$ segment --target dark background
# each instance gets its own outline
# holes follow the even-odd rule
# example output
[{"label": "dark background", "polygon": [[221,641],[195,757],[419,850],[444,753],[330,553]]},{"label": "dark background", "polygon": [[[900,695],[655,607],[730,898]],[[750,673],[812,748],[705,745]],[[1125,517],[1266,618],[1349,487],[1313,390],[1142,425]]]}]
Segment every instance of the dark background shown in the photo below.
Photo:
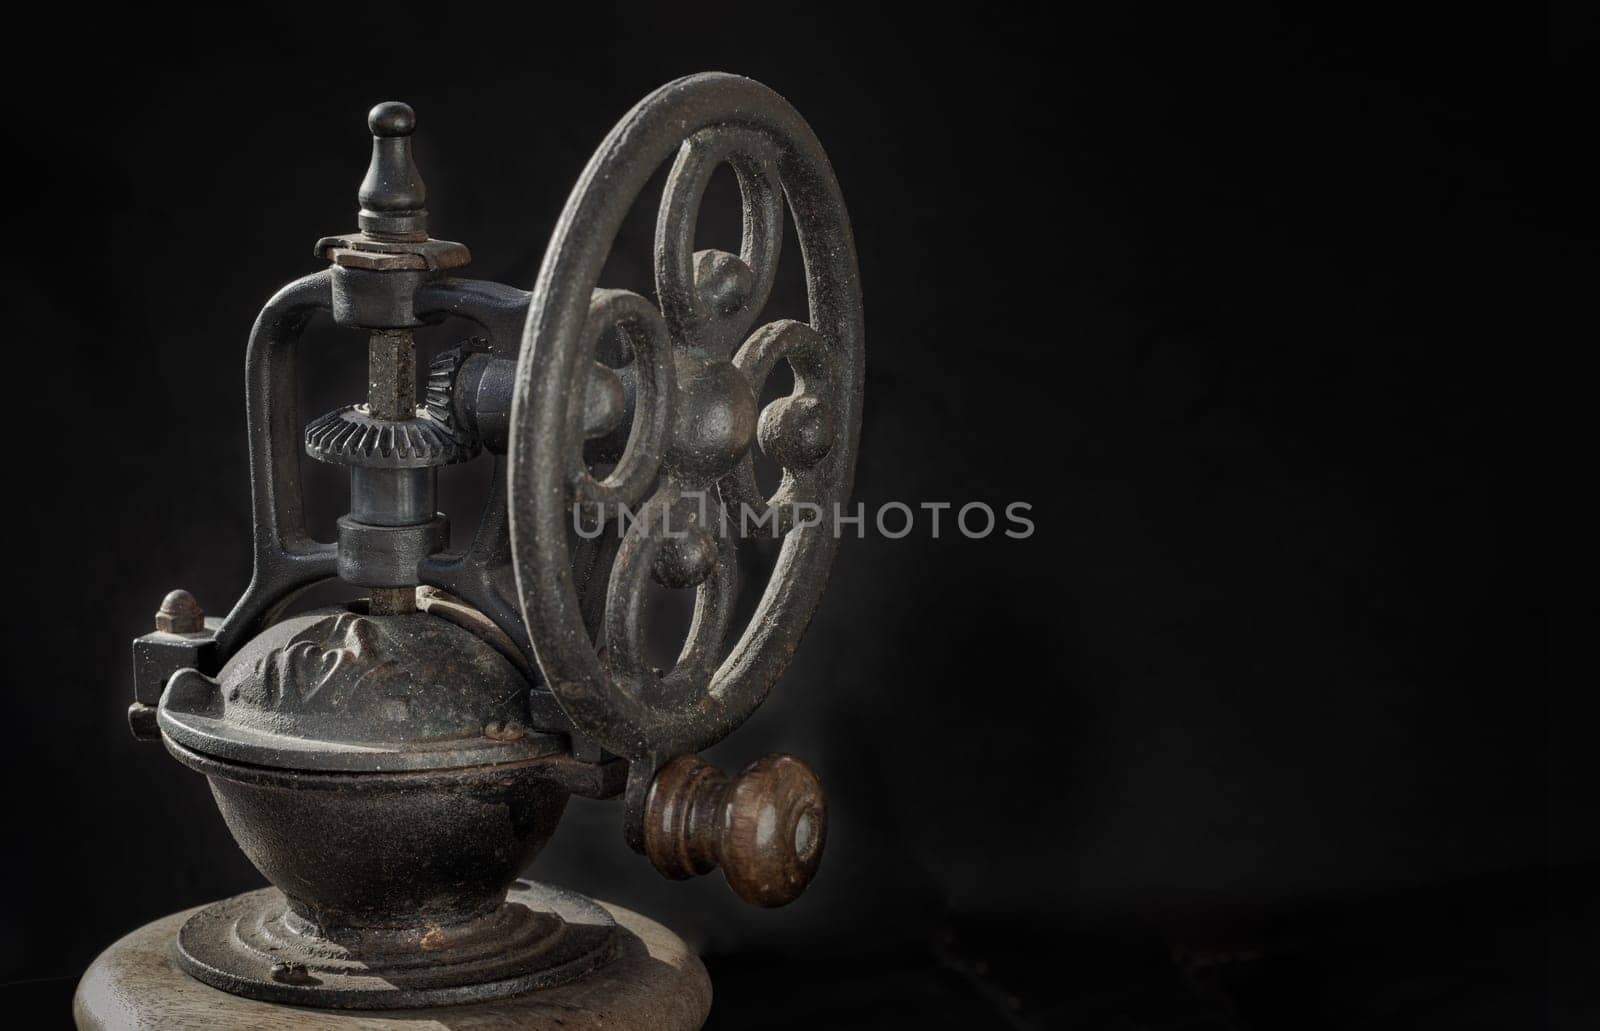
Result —
[{"label": "dark background", "polygon": [[[99,23],[12,42],[52,70],[10,84],[10,303],[7,660],[6,880],[0,978],[62,1017],[76,976],[101,947],[156,916],[257,886],[197,777],[126,731],[130,645],[167,589],[182,585],[220,615],[250,575],[241,364],[250,320],[277,285],[315,269],[314,240],[353,227],[370,104],[395,97],[414,104],[435,235],[472,246],[472,275],[531,287],[550,228],[594,144],[642,94],[677,75],[714,68],[753,75],[789,97],[827,147],[853,216],[867,307],[868,370],[858,500],[1031,502],[1032,539],[846,539],[809,636],[769,704],[711,756],[728,769],[775,748],[813,761],[831,792],[829,855],[811,892],[784,911],[745,908],[715,876],[666,884],[621,843],[616,805],[577,802],[533,873],[632,906],[673,926],[705,955],[719,992],[714,1027],[884,1026],[1157,1028],[1526,1027],[1594,1018],[1595,989],[1564,990],[1595,958],[1600,835],[1562,810],[1579,799],[1581,723],[1546,694],[1543,572],[1548,539],[1513,517],[1542,511],[1528,444],[1544,420],[1529,402],[1555,340],[1546,301],[1593,271],[1591,206],[1553,208],[1547,120],[1588,81],[1589,31],[1553,15],[1545,64],[1533,32],[1454,7],[1412,16],[1141,11],[1111,17],[981,8],[887,8],[686,13],[665,5],[486,18],[446,9],[381,30],[319,14],[236,27]],[[340,404],[361,388],[360,346],[322,330],[309,343],[308,414]],[[621,286],[646,266],[653,207],[647,198],[613,262]],[[320,527],[343,511],[338,479],[310,473]]]}]

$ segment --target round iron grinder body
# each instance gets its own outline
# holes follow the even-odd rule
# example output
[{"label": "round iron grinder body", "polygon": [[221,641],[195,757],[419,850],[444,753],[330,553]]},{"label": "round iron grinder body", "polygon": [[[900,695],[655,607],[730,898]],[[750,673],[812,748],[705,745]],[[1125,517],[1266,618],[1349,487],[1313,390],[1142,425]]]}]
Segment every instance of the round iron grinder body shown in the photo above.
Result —
[{"label": "round iron grinder body", "polygon": [[212,678],[187,670],[171,678],[157,718],[172,755],[207,777],[221,813],[241,849],[275,888],[227,900],[196,913],[179,933],[178,959],[189,973],[220,988],[280,1001],[355,1007],[422,1005],[482,999],[563,983],[603,964],[612,945],[612,921],[603,909],[574,894],[524,883],[507,892],[552,835],[575,785],[562,738],[528,730],[527,681],[508,659],[482,638],[429,612],[371,616],[354,607],[336,607],[286,619],[254,638]]}]

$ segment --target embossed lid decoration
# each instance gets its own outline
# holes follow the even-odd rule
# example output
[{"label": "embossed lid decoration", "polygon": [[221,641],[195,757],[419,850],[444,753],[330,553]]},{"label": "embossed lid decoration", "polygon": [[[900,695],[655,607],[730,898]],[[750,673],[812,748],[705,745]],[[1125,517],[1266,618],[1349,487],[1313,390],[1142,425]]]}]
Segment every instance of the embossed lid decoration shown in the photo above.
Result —
[{"label": "embossed lid decoration", "polygon": [[225,665],[214,680],[190,669],[174,675],[162,699],[159,719],[164,730],[180,744],[208,755],[279,768],[343,770],[391,770],[433,768],[509,761],[554,752],[560,740],[528,730],[527,682],[504,656],[471,632],[426,614],[376,619],[346,608],[330,608],[283,620],[262,633]]}]

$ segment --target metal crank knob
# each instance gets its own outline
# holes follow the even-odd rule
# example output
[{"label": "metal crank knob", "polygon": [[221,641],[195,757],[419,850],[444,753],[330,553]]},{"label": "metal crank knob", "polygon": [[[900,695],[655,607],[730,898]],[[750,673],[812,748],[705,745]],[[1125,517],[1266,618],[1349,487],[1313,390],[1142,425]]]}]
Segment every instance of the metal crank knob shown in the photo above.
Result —
[{"label": "metal crank knob", "polygon": [[770,754],[750,763],[732,780],[696,755],[680,755],[658,770],[646,796],[643,833],[645,854],[663,875],[677,880],[701,875],[720,865],[731,888],[745,902],[764,907],[780,907],[796,899],[808,887],[819,865],[825,843],[827,821],[826,802],[820,782],[808,764],[792,755]]}]

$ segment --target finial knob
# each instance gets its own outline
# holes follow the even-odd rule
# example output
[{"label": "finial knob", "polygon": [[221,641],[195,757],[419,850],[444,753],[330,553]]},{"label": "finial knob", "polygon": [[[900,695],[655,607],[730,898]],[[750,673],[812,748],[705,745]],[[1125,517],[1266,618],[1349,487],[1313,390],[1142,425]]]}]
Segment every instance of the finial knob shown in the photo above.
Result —
[{"label": "finial knob", "polygon": [[407,104],[392,101],[379,104],[370,110],[368,124],[373,136],[372,158],[359,193],[361,208],[358,221],[362,231],[370,236],[393,240],[422,240],[427,238],[426,188],[413,160],[411,138],[416,122],[414,110]]},{"label": "finial knob", "polygon": [[390,101],[378,104],[369,111],[368,123],[371,133],[377,137],[388,137],[409,136],[414,132],[416,123],[414,110],[404,102]]}]

